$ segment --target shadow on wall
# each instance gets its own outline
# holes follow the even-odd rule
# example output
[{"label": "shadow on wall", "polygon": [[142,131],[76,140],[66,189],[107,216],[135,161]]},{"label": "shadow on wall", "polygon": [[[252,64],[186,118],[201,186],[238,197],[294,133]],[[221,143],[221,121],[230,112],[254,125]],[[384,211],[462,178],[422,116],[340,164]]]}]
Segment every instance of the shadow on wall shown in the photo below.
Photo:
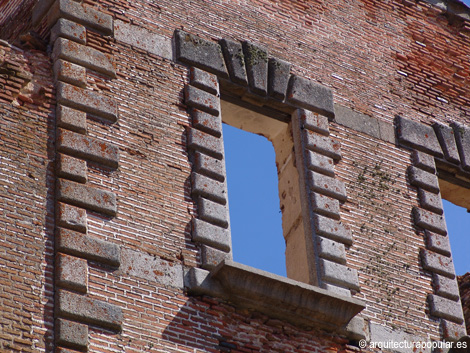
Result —
[{"label": "shadow on wall", "polygon": [[284,351],[288,352],[297,351],[311,351],[313,346],[318,352],[327,349],[341,350],[348,341],[337,337],[333,339],[319,331],[299,328],[257,312],[250,311],[245,309],[237,309],[216,299],[203,296],[195,296],[189,298],[166,328],[162,335],[163,339],[176,345],[219,352],[246,351]]}]

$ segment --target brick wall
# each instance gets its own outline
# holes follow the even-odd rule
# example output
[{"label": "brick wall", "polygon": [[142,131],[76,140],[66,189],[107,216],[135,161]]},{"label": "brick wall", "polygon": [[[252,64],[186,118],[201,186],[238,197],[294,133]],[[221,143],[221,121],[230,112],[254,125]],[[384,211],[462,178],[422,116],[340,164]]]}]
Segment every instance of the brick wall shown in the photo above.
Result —
[{"label": "brick wall", "polygon": [[[193,351],[263,351],[296,352],[352,350],[347,339],[307,327],[300,328],[207,296],[189,296],[182,285],[182,270],[202,265],[199,249],[191,239],[191,220],[198,212],[191,196],[191,166],[187,150],[187,130],[192,122],[182,93],[189,82],[189,67],[175,61],[170,49],[175,29],[181,29],[213,43],[222,38],[240,41],[248,40],[269,49],[269,55],[291,63],[291,73],[331,88],[335,104],[369,117],[392,134],[386,137],[337,122],[330,123],[330,135],[341,143],[342,159],[336,163],[336,178],[345,183],[348,199],[341,207],[341,220],[351,231],[354,243],[346,252],[348,265],[359,272],[360,291],[354,296],[367,304],[361,315],[370,324],[428,339],[440,339],[439,320],[431,315],[426,296],[433,292],[431,273],[423,269],[418,252],[425,247],[424,232],[413,223],[412,206],[418,206],[417,188],[410,184],[406,171],[412,163],[411,150],[395,144],[393,125],[397,115],[424,124],[451,120],[470,125],[468,78],[470,73],[468,23],[460,17],[422,1],[347,1],[309,2],[231,1],[227,2],[147,1],[83,1],[84,6],[114,18],[114,36],[86,23],[85,45],[113,58],[115,78],[86,63],[85,88],[117,103],[118,119],[114,123],[86,110],[86,136],[119,148],[118,169],[81,155],[86,161],[86,186],[115,193],[117,201],[116,216],[86,208],[86,236],[119,246],[121,259],[119,268],[88,257],[87,298],[106,302],[122,309],[123,319],[121,332],[88,321],[88,348],[90,352]],[[15,292],[2,291],[0,348],[15,345],[43,351],[52,344],[53,317],[52,282],[53,275],[54,185],[54,88],[50,50],[16,49],[5,44],[0,47],[1,75],[1,133],[0,177],[3,206],[0,214],[5,228],[0,251],[2,262],[6,262],[2,278],[4,288],[16,288]],[[50,28],[42,21],[36,30],[48,41]],[[122,33],[127,26],[140,34],[136,38]],[[15,38],[13,34],[3,34],[2,38]]]},{"label": "brick wall", "polygon": [[0,272],[1,284],[0,307],[0,350],[32,352],[43,351],[48,347],[52,347],[53,313],[53,276],[52,272],[54,211],[52,190],[54,181],[51,148],[54,138],[53,122],[54,94],[49,57],[44,52],[17,49],[2,41],[0,45],[0,180],[0,224]]}]

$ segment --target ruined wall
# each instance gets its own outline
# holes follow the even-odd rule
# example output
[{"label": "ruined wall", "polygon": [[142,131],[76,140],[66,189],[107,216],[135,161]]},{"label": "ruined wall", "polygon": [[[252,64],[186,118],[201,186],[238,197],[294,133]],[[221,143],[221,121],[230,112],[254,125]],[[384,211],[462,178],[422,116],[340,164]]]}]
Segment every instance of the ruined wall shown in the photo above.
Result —
[{"label": "ruined wall", "polygon": [[[247,40],[267,49],[269,56],[290,63],[290,74],[316,82],[332,92],[336,113],[326,130],[341,148],[341,158],[335,158],[335,180],[344,184],[348,198],[339,208],[340,218],[351,234],[352,246],[346,246],[347,265],[358,274],[359,290],[353,290],[353,296],[367,305],[360,315],[365,326],[358,328],[366,338],[383,336],[384,331],[437,341],[443,336],[441,320],[429,306],[428,295],[435,292],[432,271],[423,267],[419,250],[429,248],[422,228],[416,226],[412,209],[421,205],[417,187],[410,182],[408,167],[420,165],[412,158],[414,148],[399,143],[394,132],[397,115],[426,127],[434,122],[470,124],[468,81],[470,71],[468,25],[458,6],[452,8],[411,1],[346,1],[308,2],[230,1],[225,3],[174,1],[86,1],[79,3],[64,1],[41,1],[34,10],[33,26],[50,47],[40,52],[29,49],[21,51],[5,46],[5,57],[34,75],[25,79],[44,83],[28,86],[18,70],[7,73],[0,123],[18,131],[35,131],[32,141],[5,136],[2,162],[14,152],[18,157],[0,181],[18,178],[26,185],[16,182],[3,197],[10,201],[14,187],[24,202],[33,202],[31,215],[3,208],[6,230],[14,226],[34,236],[35,252],[31,265],[38,273],[34,284],[28,284],[41,299],[23,303],[38,310],[24,325],[32,332],[48,332],[36,343],[23,343],[41,350],[52,337],[52,307],[57,308],[56,345],[91,351],[244,351],[321,352],[353,349],[345,333],[331,334],[305,325],[301,328],[210,296],[188,295],[182,279],[188,269],[205,265],[199,245],[192,240],[191,221],[201,212],[192,195],[188,129],[195,126],[184,91],[192,81],[188,63],[179,62],[174,39],[176,28],[201,38],[202,47],[211,47],[222,38],[242,42]],[[12,327],[23,318],[13,309],[13,315],[5,315],[5,327]],[[11,214],[36,221],[32,230],[13,218]],[[51,300],[52,271],[56,277],[56,300]],[[58,111],[52,105],[53,87],[57,89]],[[104,319],[91,312],[90,307],[108,313]],[[24,276],[8,275],[8,282],[23,281]],[[11,241],[0,247],[12,256]],[[24,142],[32,152],[12,147]],[[50,146],[57,128],[57,150]],[[32,186],[38,199],[35,203],[29,195]],[[15,338],[1,338],[4,347]],[[20,287],[23,298],[30,288]],[[19,338],[36,340],[30,333]],[[54,160],[58,170],[52,178]],[[53,255],[52,240],[58,242]],[[31,128],[31,119],[39,125]]]},{"label": "ruined wall", "polygon": [[0,47],[0,200],[1,207],[0,216],[0,275],[1,279],[0,302],[0,351],[21,351],[28,352],[41,351],[53,345],[53,274],[53,225],[54,221],[53,190],[54,179],[52,145],[54,138],[53,124],[54,118],[53,109],[55,104],[50,59],[44,52],[18,49],[2,41]]}]

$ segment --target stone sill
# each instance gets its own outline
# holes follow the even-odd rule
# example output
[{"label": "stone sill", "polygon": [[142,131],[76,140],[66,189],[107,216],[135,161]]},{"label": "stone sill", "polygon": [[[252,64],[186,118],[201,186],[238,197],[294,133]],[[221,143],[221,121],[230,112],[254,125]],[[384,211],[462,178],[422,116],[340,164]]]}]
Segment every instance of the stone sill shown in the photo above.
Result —
[{"label": "stone sill", "polygon": [[231,261],[225,260],[210,272],[197,268],[192,268],[186,273],[185,284],[190,294],[204,294],[225,299],[239,307],[261,312],[278,319],[284,320],[298,326],[309,328],[317,328],[333,332],[345,332],[350,330],[346,328],[355,315],[365,308],[365,304],[358,299],[342,296],[320,288],[293,280]]}]

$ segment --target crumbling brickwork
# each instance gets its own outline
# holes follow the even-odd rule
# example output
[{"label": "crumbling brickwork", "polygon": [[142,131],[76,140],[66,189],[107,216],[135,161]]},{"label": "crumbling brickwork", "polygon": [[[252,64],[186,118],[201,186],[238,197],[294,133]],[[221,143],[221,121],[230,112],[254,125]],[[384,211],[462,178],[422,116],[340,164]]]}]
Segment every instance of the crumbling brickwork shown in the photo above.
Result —
[{"label": "crumbling brickwork", "polygon": [[[102,352],[142,351],[305,352],[357,351],[357,340],[457,340],[466,332],[440,196],[449,196],[447,183],[468,179],[470,109],[469,76],[470,9],[458,1],[339,1],[237,2],[42,0],[37,2],[15,1],[0,6],[0,124],[1,242],[0,349],[15,351]],[[296,195],[282,196],[290,230],[284,233],[288,247],[287,262],[290,279],[281,278],[232,262],[230,229],[221,123],[230,120],[226,102],[281,122],[291,147],[278,158],[296,179]],[[280,168],[281,191],[289,182]]]},{"label": "crumbling brickwork", "polygon": [[54,182],[53,159],[51,148],[54,138],[52,127],[54,118],[53,111],[55,105],[53,81],[50,75],[51,66],[49,57],[45,53],[37,51],[22,50],[2,41],[0,45],[0,104],[1,108],[0,157],[1,230],[0,243],[1,290],[0,303],[0,350],[32,352],[52,347],[53,313],[53,266],[54,196],[52,192]]}]

